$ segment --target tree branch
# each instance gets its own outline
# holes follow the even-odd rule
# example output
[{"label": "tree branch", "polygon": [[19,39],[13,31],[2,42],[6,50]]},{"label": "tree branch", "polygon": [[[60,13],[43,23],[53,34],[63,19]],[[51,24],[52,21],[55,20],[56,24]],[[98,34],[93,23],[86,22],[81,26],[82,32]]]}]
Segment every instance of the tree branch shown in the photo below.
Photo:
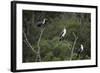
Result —
[{"label": "tree branch", "polygon": [[41,32],[37,43],[38,51],[38,53],[36,58],[36,62],[38,58],[40,62],[41,61],[40,48],[40,41],[42,36],[45,29],[44,27],[42,30],[41,28]]},{"label": "tree branch", "polygon": [[74,48],[75,48],[75,45],[78,38],[73,31],[73,34],[75,38],[73,45],[71,52],[71,55],[70,60],[72,60]]},{"label": "tree branch", "polygon": [[26,34],[23,30],[23,32],[25,39],[24,41],[28,47],[30,47],[33,52],[37,54],[37,53],[34,48],[33,46],[32,48],[32,46],[29,42],[27,38]]}]

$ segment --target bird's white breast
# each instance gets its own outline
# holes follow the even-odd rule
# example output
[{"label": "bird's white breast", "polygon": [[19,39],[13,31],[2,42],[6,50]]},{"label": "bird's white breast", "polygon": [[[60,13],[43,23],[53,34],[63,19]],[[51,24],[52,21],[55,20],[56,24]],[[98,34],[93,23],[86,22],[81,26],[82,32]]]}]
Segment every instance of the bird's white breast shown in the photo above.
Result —
[{"label": "bird's white breast", "polygon": [[81,49],[83,52],[83,45],[81,43]]},{"label": "bird's white breast", "polygon": [[66,32],[66,29],[64,28],[62,36],[65,36]]},{"label": "bird's white breast", "polygon": [[43,24],[45,24],[45,18],[43,21]]}]

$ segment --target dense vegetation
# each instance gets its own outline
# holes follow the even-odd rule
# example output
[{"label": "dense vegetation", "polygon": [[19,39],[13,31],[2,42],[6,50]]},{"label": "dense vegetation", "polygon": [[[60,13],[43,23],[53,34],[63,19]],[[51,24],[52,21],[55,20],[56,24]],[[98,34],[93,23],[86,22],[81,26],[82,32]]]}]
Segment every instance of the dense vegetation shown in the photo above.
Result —
[{"label": "dense vegetation", "polygon": [[[90,59],[91,57],[91,14],[87,13],[80,13],[64,12],[60,12],[36,11],[23,10],[23,42],[23,62],[27,62],[48,61],[56,61],[73,60],[79,60]],[[45,26],[46,27],[37,27],[36,23],[40,20],[44,19],[42,18],[47,18],[47,22]],[[60,37],[59,36],[65,26],[66,30],[67,28],[67,32],[63,40],[61,41],[59,41]],[[84,51],[79,55],[77,54],[77,50],[79,49],[81,44],[83,44],[84,48]],[[42,33],[41,37],[40,39],[40,35]]]}]

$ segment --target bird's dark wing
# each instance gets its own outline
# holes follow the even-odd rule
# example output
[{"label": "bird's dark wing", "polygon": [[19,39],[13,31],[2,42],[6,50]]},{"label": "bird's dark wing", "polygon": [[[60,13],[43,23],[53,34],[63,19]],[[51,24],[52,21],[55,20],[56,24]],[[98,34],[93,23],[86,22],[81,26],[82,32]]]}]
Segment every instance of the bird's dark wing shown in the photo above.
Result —
[{"label": "bird's dark wing", "polygon": [[41,27],[42,23],[42,21],[39,21],[35,24],[39,27]]},{"label": "bird's dark wing", "polygon": [[61,32],[60,35],[61,38],[63,36],[61,35],[65,32]]},{"label": "bird's dark wing", "polygon": [[80,47],[77,51],[78,55],[79,53],[80,55],[81,51]]}]

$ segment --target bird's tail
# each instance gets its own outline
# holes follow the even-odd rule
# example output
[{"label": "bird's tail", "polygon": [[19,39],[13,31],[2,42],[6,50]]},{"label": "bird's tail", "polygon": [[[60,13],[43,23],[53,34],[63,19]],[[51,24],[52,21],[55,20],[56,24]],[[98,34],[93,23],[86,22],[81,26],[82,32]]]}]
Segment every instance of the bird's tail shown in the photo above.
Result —
[{"label": "bird's tail", "polygon": [[63,40],[61,39],[60,37],[59,41]]},{"label": "bird's tail", "polygon": [[63,37],[60,37],[59,41],[63,40]]}]

